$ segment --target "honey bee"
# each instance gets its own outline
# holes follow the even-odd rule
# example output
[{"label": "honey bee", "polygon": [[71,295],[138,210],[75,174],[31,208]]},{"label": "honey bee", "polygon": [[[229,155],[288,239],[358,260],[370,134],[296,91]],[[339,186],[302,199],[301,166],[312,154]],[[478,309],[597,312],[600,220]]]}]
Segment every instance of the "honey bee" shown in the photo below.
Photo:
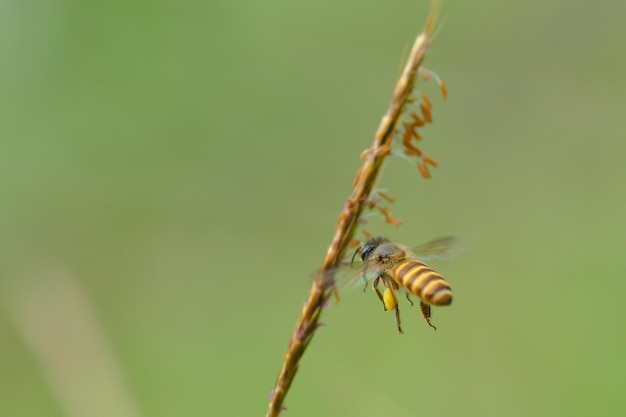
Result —
[{"label": "honey bee", "polygon": [[[362,260],[360,275],[366,282],[363,290],[365,291],[369,281],[368,277],[373,278],[372,286],[383,304],[385,311],[394,310],[398,331],[403,334],[396,291],[403,289],[409,302],[413,305],[410,295],[414,295],[419,298],[422,315],[429,326],[436,330],[435,326],[431,322],[431,305],[440,306],[446,306],[451,304],[453,296],[450,286],[441,275],[419,260],[417,256],[434,259],[451,251],[458,239],[450,237],[437,239],[412,249],[391,241],[381,236],[369,238],[362,247],[357,248],[352,258],[351,264],[355,264],[354,259],[358,255]],[[381,282],[385,289],[383,294],[379,289]]]}]

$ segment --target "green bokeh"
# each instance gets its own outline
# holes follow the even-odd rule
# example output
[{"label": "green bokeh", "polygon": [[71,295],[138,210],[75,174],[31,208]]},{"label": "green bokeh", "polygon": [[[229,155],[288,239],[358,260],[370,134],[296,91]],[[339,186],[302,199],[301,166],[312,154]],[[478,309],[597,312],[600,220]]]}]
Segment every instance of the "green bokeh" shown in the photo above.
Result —
[{"label": "green bokeh", "polygon": [[[310,286],[311,274],[320,264],[359,163],[358,154],[370,144],[410,45],[425,21],[429,4],[422,2],[239,2],[211,1],[11,2],[0,5],[0,304],[0,416],[63,416],[64,408],[10,312],[14,289],[60,271],[78,283],[89,299],[138,409],[144,416],[263,416],[295,320]],[[615,416],[626,410],[625,278],[626,215],[626,151],[625,2],[550,1],[524,2],[444,2],[444,23],[425,62],[448,84],[449,100],[440,100],[435,83],[422,85],[433,100],[435,124],[424,129],[422,149],[441,163],[428,182],[421,179],[416,168],[397,157],[389,160],[380,183],[396,200],[392,212],[405,223],[397,230],[373,218],[367,228],[410,245],[447,233],[476,237],[474,247],[453,262],[436,265],[454,287],[455,304],[434,311],[435,334],[423,323],[418,310],[403,306],[405,336],[397,336],[392,314],[383,313],[375,294],[352,294],[327,311],[287,399],[288,416]]]}]

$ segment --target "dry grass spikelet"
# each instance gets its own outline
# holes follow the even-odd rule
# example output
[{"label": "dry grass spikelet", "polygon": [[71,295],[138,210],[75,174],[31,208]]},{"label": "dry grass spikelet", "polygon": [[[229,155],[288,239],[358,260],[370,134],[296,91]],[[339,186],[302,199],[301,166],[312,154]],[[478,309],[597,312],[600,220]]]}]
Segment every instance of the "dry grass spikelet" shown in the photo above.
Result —
[{"label": "dry grass spikelet", "polygon": [[[361,215],[365,209],[377,209],[389,224],[398,225],[400,221],[392,217],[388,207],[381,206],[382,200],[390,203],[394,201],[388,194],[378,191],[377,193],[382,199],[371,199],[383,161],[391,154],[392,143],[398,132],[396,128],[403,116],[407,114],[408,105],[418,106],[420,112],[412,111],[408,114],[410,120],[402,124],[404,130],[401,143],[405,155],[417,158],[419,170],[424,178],[430,178],[429,166],[438,166],[434,159],[424,155],[415,143],[421,139],[417,129],[432,121],[432,101],[422,93],[419,98],[414,95],[414,87],[420,76],[424,79],[432,77],[433,73],[424,69],[421,65],[431,41],[439,9],[438,1],[434,1],[424,29],[416,38],[406,65],[396,85],[391,103],[377,130],[373,144],[360,155],[363,161],[353,182],[353,192],[347,199],[337,221],[331,243],[293,330],[275,386],[271,391],[270,400],[266,417],[277,417],[284,408],[284,400],[298,369],[299,362],[320,325],[319,319],[323,310],[336,290],[332,271],[339,265],[347,248],[358,245],[358,239],[354,238],[356,229],[361,223]],[[445,85],[437,78],[442,96],[447,97]],[[365,237],[370,234],[364,231]]]}]

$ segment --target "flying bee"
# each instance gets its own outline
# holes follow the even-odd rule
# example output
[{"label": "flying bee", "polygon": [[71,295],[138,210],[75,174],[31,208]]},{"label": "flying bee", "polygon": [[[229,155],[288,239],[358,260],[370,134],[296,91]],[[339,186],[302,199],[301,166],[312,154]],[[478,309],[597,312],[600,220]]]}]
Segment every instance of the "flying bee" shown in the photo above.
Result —
[{"label": "flying bee", "polygon": [[[448,237],[437,239],[412,249],[393,242],[381,236],[369,238],[362,247],[358,247],[352,258],[352,265],[356,256],[359,255],[362,261],[360,275],[366,281],[364,291],[368,284],[368,277],[373,278],[372,286],[383,304],[385,311],[394,309],[398,332],[403,334],[396,291],[403,289],[409,302],[413,305],[410,295],[416,295],[420,300],[421,312],[428,325],[436,330],[435,326],[431,322],[431,305],[440,306],[450,305],[452,301],[452,292],[450,286],[441,275],[419,260],[417,256],[433,259],[451,252],[458,241],[456,238]],[[384,294],[378,289],[381,282],[385,289]]]}]

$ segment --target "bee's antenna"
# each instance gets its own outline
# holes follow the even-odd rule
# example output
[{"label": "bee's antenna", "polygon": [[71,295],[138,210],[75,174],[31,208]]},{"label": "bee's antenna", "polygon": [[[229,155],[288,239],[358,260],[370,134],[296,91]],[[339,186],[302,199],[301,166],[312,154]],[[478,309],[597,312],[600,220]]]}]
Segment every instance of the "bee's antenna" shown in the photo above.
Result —
[{"label": "bee's antenna", "polygon": [[362,247],[358,247],[353,256],[351,260],[351,266],[353,266],[354,260],[354,259],[358,253],[359,257],[360,256],[362,252]]}]

